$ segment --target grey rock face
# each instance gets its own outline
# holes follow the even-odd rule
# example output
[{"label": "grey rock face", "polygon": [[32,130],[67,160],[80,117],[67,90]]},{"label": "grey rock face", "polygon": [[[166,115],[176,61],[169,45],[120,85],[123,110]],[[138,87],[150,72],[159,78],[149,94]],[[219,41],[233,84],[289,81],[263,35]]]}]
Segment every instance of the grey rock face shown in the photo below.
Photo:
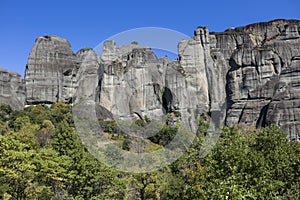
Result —
[{"label": "grey rock face", "polygon": [[214,40],[210,43],[210,37],[207,28],[203,27],[198,27],[195,31],[194,35],[191,39],[180,42],[178,46],[179,60],[169,64],[169,68],[166,71],[166,87],[171,90],[176,98],[175,103],[177,108],[182,114],[182,118],[185,122],[186,125],[194,131],[196,131],[198,117],[204,113],[217,111],[221,113],[217,117],[213,116],[214,120],[218,120],[218,123],[223,123],[225,115],[225,106],[223,109],[222,106],[226,101],[225,86],[226,67],[221,53],[218,57],[218,59],[211,56],[211,50],[214,46]]},{"label": "grey rock face", "polygon": [[66,100],[72,96],[72,91],[67,90],[72,84],[70,80],[70,75],[72,75],[72,71],[76,68],[76,57],[72,51],[70,45],[68,41],[59,37],[53,36],[46,36],[37,38],[35,44],[32,49],[29,56],[25,74],[26,92],[26,104],[49,103],[57,102],[62,99],[66,99]]},{"label": "grey rock face", "polygon": [[124,47],[117,47],[113,41],[105,42],[100,64],[99,75],[100,80],[97,95],[99,104],[104,107],[113,114],[116,118],[129,118],[135,115],[142,117],[147,115],[155,118],[161,116],[163,111],[161,101],[161,94],[163,86],[163,63],[161,63],[153,53],[150,48],[145,47],[141,47],[136,44],[132,44]]},{"label": "grey rock face", "polygon": [[97,83],[97,75],[98,65],[97,58],[92,49],[81,49],[75,56],[68,41],[62,38],[55,36],[46,36],[37,38],[36,42],[31,51],[26,68],[25,78],[26,88],[26,104],[53,103],[62,100],[69,102],[73,102],[76,96],[93,96]]},{"label": "grey rock face", "polygon": [[75,91],[73,91],[74,96],[74,99],[80,100],[81,97],[88,98],[94,100],[95,100],[96,96],[96,88],[98,84],[99,79],[98,77],[98,73],[99,65],[97,56],[93,49],[89,48],[85,48],[80,50],[79,50],[76,55],[77,59],[78,70],[75,74],[73,71],[73,79],[72,81],[76,84]]},{"label": "grey rock face", "polygon": [[[203,113],[219,111],[218,120],[219,125],[224,122],[226,107],[222,107],[226,100],[225,84],[226,82],[226,66],[223,55],[217,51],[218,58],[211,57],[210,37],[207,28],[203,27],[199,27],[192,38],[178,43],[179,60],[170,62],[166,57],[158,60],[151,50],[145,47],[140,47],[136,44],[121,47],[117,47],[113,41],[108,41],[104,43],[104,48],[101,57],[101,66],[99,72],[100,82],[98,94],[98,100],[100,104],[119,118],[133,117],[135,113],[140,116],[147,115],[153,119],[173,111],[179,111],[186,126],[196,132],[197,122],[197,118]],[[214,42],[211,46],[215,46]]]},{"label": "grey rock face", "polygon": [[215,34],[217,41],[217,45],[230,66],[227,77],[227,95],[229,106],[226,121],[227,125],[232,125],[237,123],[243,126],[264,126],[270,123],[275,123],[288,132],[291,139],[299,140],[300,127],[299,122],[300,117],[299,112],[299,74],[300,36],[300,21],[296,21],[277,20],[272,22],[254,24],[230,30],[222,34]]},{"label": "grey rock face", "polygon": [[269,22],[252,24],[242,27],[232,28],[220,33],[210,33],[206,27],[198,27],[191,38],[180,42],[178,46],[178,60],[170,61],[166,58],[158,59],[149,47],[140,47],[136,42],[126,46],[119,47],[112,41],[106,41],[101,56],[97,57],[93,50],[88,48],[81,50],[74,54],[67,40],[55,36],[38,38],[30,54],[26,68],[25,80],[26,92],[26,100],[24,100],[24,84],[19,75],[0,70],[0,100],[6,102],[13,102],[15,108],[19,108],[25,104],[51,103],[61,100],[71,103],[82,98],[88,98],[97,102],[102,113],[109,118],[115,117],[122,118],[142,117],[146,115],[152,118],[156,118],[173,111],[178,111],[182,114],[181,118],[189,128],[196,131],[197,119],[202,113],[208,113],[215,124],[220,125],[225,124],[230,126],[236,124],[243,127],[253,126],[258,127],[265,126],[271,123],[275,123],[288,132],[290,140],[299,140],[300,135],[300,73],[300,20],[276,20]]},{"label": "grey rock face", "polygon": [[24,107],[25,97],[25,90],[24,83],[20,75],[14,72],[10,72],[0,68],[0,103],[6,103],[10,104],[13,109],[20,109]]}]

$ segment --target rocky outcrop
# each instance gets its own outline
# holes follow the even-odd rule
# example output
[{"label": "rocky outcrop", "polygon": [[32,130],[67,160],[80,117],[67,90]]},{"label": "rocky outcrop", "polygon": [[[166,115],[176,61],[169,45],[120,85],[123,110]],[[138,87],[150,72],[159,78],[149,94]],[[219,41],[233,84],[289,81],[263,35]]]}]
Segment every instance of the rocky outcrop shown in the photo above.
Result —
[{"label": "rocky outcrop", "polygon": [[198,116],[206,112],[215,124],[220,125],[225,124],[230,126],[236,124],[243,127],[262,127],[274,122],[287,131],[291,140],[299,140],[300,134],[300,44],[300,20],[275,20],[268,22],[252,24],[242,27],[232,28],[220,33],[211,32],[205,27],[198,27],[191,38],[181,41],[178,45],[178,60],[170,61],[166,58],[158,59],[149,47],[141,47],[135,42],[129,45],[117,47],[114,41],[105,41],[102,54],[98,57],[92,49],[87,48],[79,50],[75,55],[68,41],[56,36],[46,36],[38,38],[30,54],[26,68],[25,80],[26,92],[26,99],[24,100],[24,84],[19,75],[0,70],[0,100],[13,103],[17,109],[25,104],[51,103],[61,100],[71,103],[84,98],[95,100],[99,106],[99,113],[105,113],[106,118],[131,118],[136,117],[143,118],[145,114],[152,118],[159,118],[164,115],[176,111],[181,113],[181,118],[190,129],[195,130]]},{"label": "rocky outcrop", "polygon": [[18,73],[12,72],[7,71],[1,68],[0,69],[0,103],[6,103],[10,104],[13,109],[20,109],[24,107],[25,99],[25,86],[23,81],[21,77]]},{"label": "rocky outcrop", "polygon": [[37,38],[35,44],[32,49],[30,53],[26,67],[25,77],[26,89],[26,104],[51,103],[56,102],[61,99],[69,99],[72,95],[73,90],[67,90],[71,87],[72,89],[72,82],[70,79],[72,75],[73,70],[76,69],[76,57],[71,49],[70,43],[66,40],[59,37],[53,36],[46,36]]},{"label": "rocky outcrop", "polygon": [[163,69],[164,65],[148,47],[141,47],[134,43],[127,46],[117,47],[113,41],[105,41],[103,52],[100,58],[100,63],[99,76],[100,78],[97,95],[99,104],[111,112],[117,118],[121,118],[142,117],[146,115],[157,118],[163,115],[162,103],[162,95],[164,84]]},{"label": "rocky outcrop", "polygon": [[95,94],[95,90],[97,83],[97,77],[98,63],[96,54],[94,53],[92,49],[82,49],[76,54],[74,54],[68,41],[62,38],[55,36],[45,36],[37,38],[35,44],[32,49],[26,67],[25,79],[26,87],[26,104],[36,104],[43,103],[50,104],[62,100],[70,103],[74,101],[77,96],[91,96]]},{"label": "rocky outcrop", "polygon": [[99,80],[98,75],[99,64],[97,55],[96,54],[93,49],[89,48],[85,48],[80,50],[79,50],[76,55],[77,61],[77,65],[76,70],[72,74],[73,79],[72,80],[75,85],[76,83],[75,91],[73,91],[73,96],[74,100],[80,100],[80,98],[88,98],[94,100],[95,100],[96,96],[96,89]]},{"label": "rocky outcrop", "polygon": [[300,127],[300,123],[299,107],[300,103],[299,94],[299,78],[300,32],[300,21],[292,20],[276,20],[266,23],[259,23],[233,29],[220,33],[212,34],[216,37],[218,50],[223,53],[225,59],[228,64],[227,85],[227,90],[228,108],[226,122],[227,125],[238,124],[242,126],[265,126],[271,123],[277,124],[289,133],[289,137],[293,140],[299,140]]},{"label": "rocky outcrop", "polygon": [[[190,39],[180,42],[178,46],[178,61],[170,62],[166,65],[161,65],[161,75],[160,82],[164,81],[162,93],[157,96],[162,95],[163,108],[167,112],[177,110],[182,113],[182,118],[191,129],[195,130],[196,120],[201,113],[209,113],[213,121],[219,124],[260,127],[273,123],[277,124],[289,133],[289,137],[293,140],[299,140],[299,103],[298,80],[300,46],[299,35],[299,20],[276,20],[271,22],[254,24],[243,27],[233,28],[221,33],[209,33],[206,27],[198,27],[195,31],[194,36]],[[107,99],[100,104],[104,106],[110,104],[112,113],[120,112],[121,108],[110,99],[115,98],[125,99],[126,105],[130,104],[130,100],[126,98],[134,93],[127,88],[136,88],[138,84],[128,85],[119,82],[114,78],[107,79],[107,69],[129,69],[133,66],[128,62],[131,58],[129,54],[134,51],[134,47],[127,47],[122,50],[115,48],[113,42],[109,42],[110,46],[105,48],[103,55],[104,60],[111,55],[111,64],[104,64],[104,71],[101,88],[110,87],[106,91],[106,97],[100,95],[100,101]],[[141,80],[143,84],[151,79],[149,72],[152,68],[144,64],[142,75],[135,70],[130,70],[131,76],[124,79],[123,75],[128,72],[119,71],[121,79],[127,83],[140,77],[149,77]],[[146,114],[151,106],[145,104],[134,109]],[[140,90],[141,94],[147,94],[147,99],[155,99],[154,90],[147,92]],[[143,60],[141,54],[137,54],[134,60]],[[160,110],[158,103],[154,109]],[[125,112],[131,113],[129,107]],[[125,89],[111,89],[121,87]],[[117,91],[114,94],[108,91]],[[150,64],[153,61],[145,61]],[[141,100],[137,95],[135,98]],[[122,52],[121,55],[115,52]]]},{"label": "rocky outcrop", "polygon": [[[207,28],[203,27],[199,27],[195,30],[193,38],[180,42],[178,46],[178,61],[169,64],[166,70],[166,87],[172,91],[177,109],[182,113],[182,118],[185,122],[186,125],[194,131],[196,132],[197,120],[202,113],[214,113],[213,119],[219,124],[224,121],[225,113],[225,108],[223,105],[226,99],[225,88],[226,67],[222,55],[218,55],[218,59],[211,56],[211,49],[214,48],[214,44],[215,40],[210,41],[211,39]],[[215,116],[215,112],[219,112],[219,114]]]},{"label": "rocky outcrop", "polygon": [[98,89],[98,102],[118,118],[135,117],[142,117],[146,115],[156,119],[168,113],[176,111],[181,113],[182,119],[187,127],[196,132],[197,120],[201,114],[210,112],[211,113],[219,112],[218,116],[215,120],[220,124],[224,122],[226,107],[224,106],[226,99],[225,87],[226,83],[226,72],[227,70],[224,58],[220,52],[214,52],[219,57],[214,59],[211,55],[211,48],[215,48],[215,39],[211,45],[209,31],[204,27],[197,28],[193,37],[179,43],[178,48],[179,55],[178,60],[170,62],[167,58],[157,59],[150,48],[137,46],[136,42],[127,46],[117,47],[113,41],[105,41],[104,46],[99,73],[100,79]]}]

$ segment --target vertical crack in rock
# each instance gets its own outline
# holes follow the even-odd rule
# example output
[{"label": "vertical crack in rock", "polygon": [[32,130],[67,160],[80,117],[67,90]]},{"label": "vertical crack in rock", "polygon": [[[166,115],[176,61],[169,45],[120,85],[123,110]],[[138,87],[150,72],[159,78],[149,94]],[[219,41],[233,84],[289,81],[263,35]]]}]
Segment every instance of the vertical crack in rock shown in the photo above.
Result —
[{"label": "vertical crack in rock", "polygon": [[246,104],[244,104],[241,110],[241,113],[238,120],[238,123],[241,123],[242,119],[246,106]]},{"label": "vertical crack in rock", "polygon": [[256,124],[256,128],[264,127],[268,125],[267,119],[267,115],[270,103],[266,104],[268,105],[263,106],[260,112],[259,117]]}]

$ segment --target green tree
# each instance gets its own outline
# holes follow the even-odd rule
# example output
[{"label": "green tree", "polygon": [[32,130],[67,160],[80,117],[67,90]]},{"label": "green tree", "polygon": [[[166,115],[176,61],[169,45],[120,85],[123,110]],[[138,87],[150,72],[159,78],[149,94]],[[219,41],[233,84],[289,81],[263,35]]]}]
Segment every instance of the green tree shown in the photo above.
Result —
[{"label": "green tree", "polygon": [[55,129],[55,127],[50,120],[44,120],[43,122],[40,130],[36,132],[36,137],[41,148],[49,144],[50,143],[54,133]]},{"label": "green tree", "polygon": [[27,116],[21,116],[23,117],[19,117],[15,119],[14,124],[14,130],[17,131],[24,127],[25,127],[30,124],[31,124],[30,118]]},{"label": "green tree", "polygon": [[[255,178],[254,182],[256,187],[255,188],[258,193],[265,196],[267,198],[271,197],[276,199],[277,195],[281,197],[288,189],[299,182],[300,165],[299,148],[299,143],[289,142],[286,137],[286,133],[273,124],[272,126],[262,129],[258,133],[253,145],[251,146],[256,153],[256,157],[254,159],[254,165],[256,169],[254,174]],[[262,158],[264,159],[257,159]]]},{"label": "green tree", "polygon": [[28,145],[28,148],[33,149],[37,149],[39,145],[38,146],[38,141],[36,137],[36,132],[40,129],[39,125],[28,123],[27,122],[23,124],[25,125],[21,125],[20,130],[17,131],[12,133],[12,137],[13,136],[17,139],[23,143]]},{"label": "green tree", "polygon": [[0,120],[0,135],[5,135],[9,133],[10,131],[8,124],[9,123]]},{"label": "green tree", "polygon": [[167,145],[176,135],[178,130],[178,127],[171,127],[167,125],[164,125],[162,129],[154,136],[149,138],[152,142],[163,146]]},{"label": "green tree", "polygon": [[288,142],[285,133],[275,126],[263,128],[264,129],[248,131],[247,134],[238,130],[236,127],[223,129],[221,138],[209,156],[203,160],[203,164],[206,168],[205,178],[203,182],[205,192],[208,199],[222,199],[226,198],[231,199],[281,199],[298,180],[299,174],[299,144]]},{"label": "green tree", "polygon": [[180,180],[173,176],[169,168],[165,167],[166,168],[153,172],[149,173],[131,174],[129,175],[130,179],[127,195],[127,199],[139,199],[143,200],[150,199],[158,199],[156,200],[165,199],[175,199],[180,196],[178,195],[182,190],[177,190]]},{"label": "green tree", "polygon": [[35,167],[35,176],[34,181],[39,184],[33,184],[32,189],[31,187],[32,192],[32,196],[35,198],[42,197],[42,199],[50,199],[54,197],[58,199],[65,199],[68,195],[67,188],[69,181],[72,177],[72,173],[68,171],[73,161],[67,156],[60,156],[57,152],[50,148],[43,148],[38,151],[36,155],[32,161]]},{"label": "green tree", "polygon": [[0,120],[2,121],[6,121],[9,117],[10,113],[11,115],[12,109],[13,108],[9,107],[11,106],[5,103],[0,103]]},{"label": "green tree", "polygon": [[0,183],[2,192],[1,196],[3,197],[6,193],[11,195],[12,199],[26,199],[28,194],[26,190],[28,186],[32,184],[34,177],[35,166],[31,163],[31,159],[35,156],[35,150],[27,150],[31,148],[26,144],[25,144],[11,136],[0,136],[0,155],[1,153],[0,162]]},{"label": "green tree", "polygon": [[210,155],[204,160],[204,164],[206,167],[207,171],[204,183],[206,187],[203,189],[207,190],[207,197],[210,199],[242,199],[253,198],[254,193],[251,189],[251,174],[253,169],[251,162],[251,151],[248,145],[248,142],[238,130],[236,127],[230,128],[225,127],[222,132],[221,138],[220,139]]},{"label": "green tree", "polygon": [[66,120],[63,120],[59,128],[55,131],[53,140],[52,145],[55,150],[62,156],[67,156],[71,158],[72,162],[71,166],[68,170],[73,175],[70,181],[69,189],[68,190],[69,194],[75,197],[80,197],[84,199],[88,199],[94,197],[105,199],[116,199],[120,198],[124,196],[125,190],[125,183],[119,177],[117,172],[105,166],[94,158],[87,152],[85,150],[76,132],[69,124]]},{"label": "green tree", "polygon": [[57,126],[64,120],[66,120],[69,124],[73,126],[73,119],[71,111],[71,109],[70,105],[67,104],[62,101],[59,101],[51,106],[51,120],[53,124]]},{"label": "green tree", "polygon": [[5,194],[10,195],[12,199],[49,199],[55,197],[62,200],[61,196],[65,197],[66,192],[65,189],[67,181],[69,178],[69,172],[66,170],[70,167],[71,161],[69,158],[64,156],[60,157],[58,153],[51,149],[32,149],[30,144],[25,143],[29,140],[20,141],[13,135],[9,135],[5,136],[0,136],[0,151],[1,155],[0,162],[0,196],[4,197]]},{"label": "green tree", "polygon": [[[192,144],[184,154],[175,162],[171,166],[172,172],[177,179],[182,181],[177,181],[176,190],[172,192],[176,194],[176,199],[206,199],[204,188],[205,187],[204,183],[205,179],[206,168],[203,164],[201,159],[200,154],[204,147],[203,145],[204,137],[208,131],[209,125],[206,120],[208,120],[203,116],[201,116],[198,121],[198,126],[196,136]],[[175,193],[176,191],[180,191],[180,193]]]}]

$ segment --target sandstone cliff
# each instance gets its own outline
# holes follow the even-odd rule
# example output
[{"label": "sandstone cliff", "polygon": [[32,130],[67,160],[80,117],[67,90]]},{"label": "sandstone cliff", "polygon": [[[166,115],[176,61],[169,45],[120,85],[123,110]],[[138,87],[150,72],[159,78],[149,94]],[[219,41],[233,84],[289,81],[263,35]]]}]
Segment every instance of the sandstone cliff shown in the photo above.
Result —
[{"label": "sandstone cliff", "polygon": [[132,115],[137,115],[141,116],[148,115],[155,118],[161,116],[163,112],[161,101],[161,92],[164,85],[163,82],[163,75],[160,69],[163,68],[163,63],[160,62],[150,48],[145,47],[141,47],[134,43],[123,47],[117,47],[113,41],[105,41],[103,52],[100,58],[100,63],[99,78],[100,76],[98,95],[98,102],[104,107],[114,114],[116,118],[122,118],[135,117]]},{"label": "sandstone cliff", "polygon": [[300,63],[299,59],[300,51],[300,21],[294,20],[277,20],[266,23],[259,23],[233,29],[231,29],[223,33],[213,33],[212,36],[216,38],[216,46],[223,55],[228,66],[227,81],[226,89],[228,104],[226,122],[227,125],[239,124],[246,126],[265,126],[271,123],[275,123],[289,133],[289,137],[293,140],[299,140],[300,128],[300,116],[299,107],[300,103],[299,82],[299,71]]},{"label": "sandstone cliff", "polygon": [[25,103],[25,85],[20,75],[14,72],[10,72],[0,68],[0,102],[2,102],[10,104],[13,109],[21,109],[24,107]]},{"label": "sandstone cliff", "polygon": [[82,96],[90,96],[94,94],[97,83],[97,71],[99,66],[96,55],[92,49],[82,49],[76,54],[74,54],[68,41],[62,38],[55,36],[45,36],[37,38],[37,39],[30,53],[26,67],[25,79],[26,89],[26,104],[53,103],[62,100],[72,103],[79,93]]},{"label": "sandstone cliff", "polygon": [[178,60],[170,61],[166,58],[158,59],[149,47],[142,47],[135,43],[119,47],[112,41],[105,41],[102,54],[98,57],[92,49],[87,48],[79,50],[75,55],[68,41],[56,36],[47,36],[38,38],[30,54],[26,69],[24,83],[18,75],[0,70],[0,101],[12,103],[16,109],[26,104],[52,103],[61,100],[71,103],[82,98],[88,98],[96,101],[108,116],[123,118],[141,117],[147,115],[153,118],[158,118],[167,113],[177,111],[182,114],[182,119],[188,127],[195,131],[198,116],[204,113],[210,115],[217,124],[262,127],[274,122],[288,133],[291,140],[299,140],[300,128],[300,30],[300,20],[275,20],[268,22],[252,24],[242,27],[232,28],[220,33],[211,32],[205,27],[198,27],[191,38],[180,42],[178,46]]}]

